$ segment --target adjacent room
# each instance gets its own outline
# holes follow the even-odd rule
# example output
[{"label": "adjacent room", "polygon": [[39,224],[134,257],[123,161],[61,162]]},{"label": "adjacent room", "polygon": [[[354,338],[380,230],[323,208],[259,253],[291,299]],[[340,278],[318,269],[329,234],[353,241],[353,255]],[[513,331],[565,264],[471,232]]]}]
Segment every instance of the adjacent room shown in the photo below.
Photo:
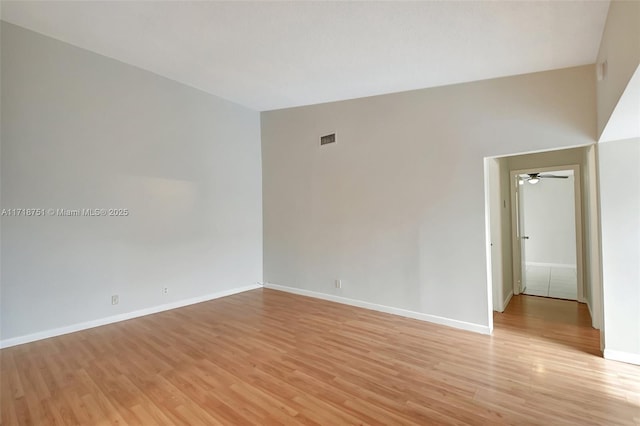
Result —
[{"label": "adjacent room", "polygon": [[523,294],[577,300],[577,273],[576,252],[574,174],[574,170],[559,170],[552,173],[537,173],[519,174],[521,188],[519,201],[522,207],[521,238],[526,248],[522,250],[525,266]]},{"label": "adjacent room", "polygon": [[150,1],[0,1],[0,425],[348,425],[515,424],[640,425],[640,1],[615,0],[359,2]]}]

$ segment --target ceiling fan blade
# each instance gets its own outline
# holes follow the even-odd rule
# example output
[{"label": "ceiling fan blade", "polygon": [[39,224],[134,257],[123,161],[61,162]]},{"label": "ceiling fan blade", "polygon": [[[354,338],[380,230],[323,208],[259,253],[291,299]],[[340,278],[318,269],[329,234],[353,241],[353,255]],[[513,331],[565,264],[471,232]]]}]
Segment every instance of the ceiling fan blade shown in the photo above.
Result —
[{"label": "ceiling fan blade", "polygon": [[568,177],[569,176],[551,175],[538,175],[538,178],[550,178],[563,179],[567,179]]}]

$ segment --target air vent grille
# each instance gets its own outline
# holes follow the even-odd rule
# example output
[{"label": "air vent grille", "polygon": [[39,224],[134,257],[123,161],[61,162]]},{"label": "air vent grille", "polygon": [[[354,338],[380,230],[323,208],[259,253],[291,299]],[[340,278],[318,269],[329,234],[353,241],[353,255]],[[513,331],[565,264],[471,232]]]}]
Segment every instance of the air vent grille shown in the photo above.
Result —
[{"label": "air vent grille", "polygon": [[325,145],[333,143],[337,142],[336,141],[336,135],[337,134],[333,133],[331,134],[330,134],[323,136],[320,137],[320,146]]}]

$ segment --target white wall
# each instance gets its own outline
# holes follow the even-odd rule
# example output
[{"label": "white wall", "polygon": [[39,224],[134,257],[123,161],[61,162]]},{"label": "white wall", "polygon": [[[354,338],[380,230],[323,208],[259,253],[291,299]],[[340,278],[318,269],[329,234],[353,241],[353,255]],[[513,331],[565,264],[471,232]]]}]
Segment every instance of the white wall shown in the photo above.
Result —
[{"label": "white wall", "polygon": [[510,156],[507,159],[510,170],[518,170],[542,168],[555,168],[570,165],[578,165],[583,166],[584,158],[584,153],[589,147],[576,147],[578,148],[564,149],[544,152],[540,152]]},{"label": "white wall", "polygon": [[[129,217],[2,217],[2,339],[11,339],[43,331],[225,291],[262,281],[261,167],[259,113],[139,69],[2,22],[2,159],[1,170],[2,208],[129,208]],[[111,306],[112,294],[119,294],[120,304]],[[161,289],[168,286],[169,295],[163,295]]]},{"label": "white wall", "polygon": [[605,341],[605,356],[640,363],[640,138],[631,140],[600,144],[599,149],[600,191],[602,243],[602,269],[604,289]]},{"label": "white wall", "polygon": [[[598,145],[598,174],[600,181],[600,206],[602,262],[602,301],[604,312],[604,357],[640,364],[640,274],[639,270],[640,248],[640,174],[640,138],[622,141],[612,141]],[[640,64],[640,1],[612,1],[610,7],[598,55],[598,62],[607,61],[607,74],[605,79],[597,82],[598,134],[601,138],[605,129],[609,135],[626,134],[629,129],[639,130],[638,117],[624,113],[614,115],[626,90],[632,89],[631,96],[637,96],[637,84],[629,83]]]},{"label": "white wall", "polygon": [[[267,282],[409,310],[483,326],[490,324],[487,302],[484,182],[483,174],[484,158],[528,151],[592,144],[595,136],[594,67],[588,66],[327,104],[262,113],[264,224],[264,277]],[[338,144],[319,147],[318,136],[336,130]],[[334,288],[335,278],[346,280],[342,289]]]},{"label": "white wall", "polygon": [[597,59],[598,64],[607,61],[606,76],[603,80],[597,82],[597,101],[598,137],[602,134],[614,110],[633,75],[640,65],[640,1],[612,0],[610,6]]},{"label": "white wall", "polygon": [[524,192],[524,225],[525,233],[529,238],[525,243],[525,262],[530,263],[546,263],[566,266],[571,265],[576,267],[576,249],[574,179],[572,170],[548,172],[550,174],[570,176],[566,179],[543,179],[538,183],[534,185],[525,182],[520,188],[521,193]]}]

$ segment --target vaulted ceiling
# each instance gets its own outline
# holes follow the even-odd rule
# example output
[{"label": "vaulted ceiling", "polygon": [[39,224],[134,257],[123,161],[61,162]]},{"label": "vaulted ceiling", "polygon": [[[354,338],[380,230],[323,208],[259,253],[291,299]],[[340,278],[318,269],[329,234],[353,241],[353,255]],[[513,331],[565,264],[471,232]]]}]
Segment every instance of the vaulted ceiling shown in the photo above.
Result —
[{"label": "vaulted ceiling", "polygon": [[595,63],[610,1],[585,1],[495,1],[355,2],[189,2],[185,1],[165,2],[78,2],[56,1],[32,2],[2,1],[3,20],[150,71],[257,110],[267,110],[403,91]]}]

